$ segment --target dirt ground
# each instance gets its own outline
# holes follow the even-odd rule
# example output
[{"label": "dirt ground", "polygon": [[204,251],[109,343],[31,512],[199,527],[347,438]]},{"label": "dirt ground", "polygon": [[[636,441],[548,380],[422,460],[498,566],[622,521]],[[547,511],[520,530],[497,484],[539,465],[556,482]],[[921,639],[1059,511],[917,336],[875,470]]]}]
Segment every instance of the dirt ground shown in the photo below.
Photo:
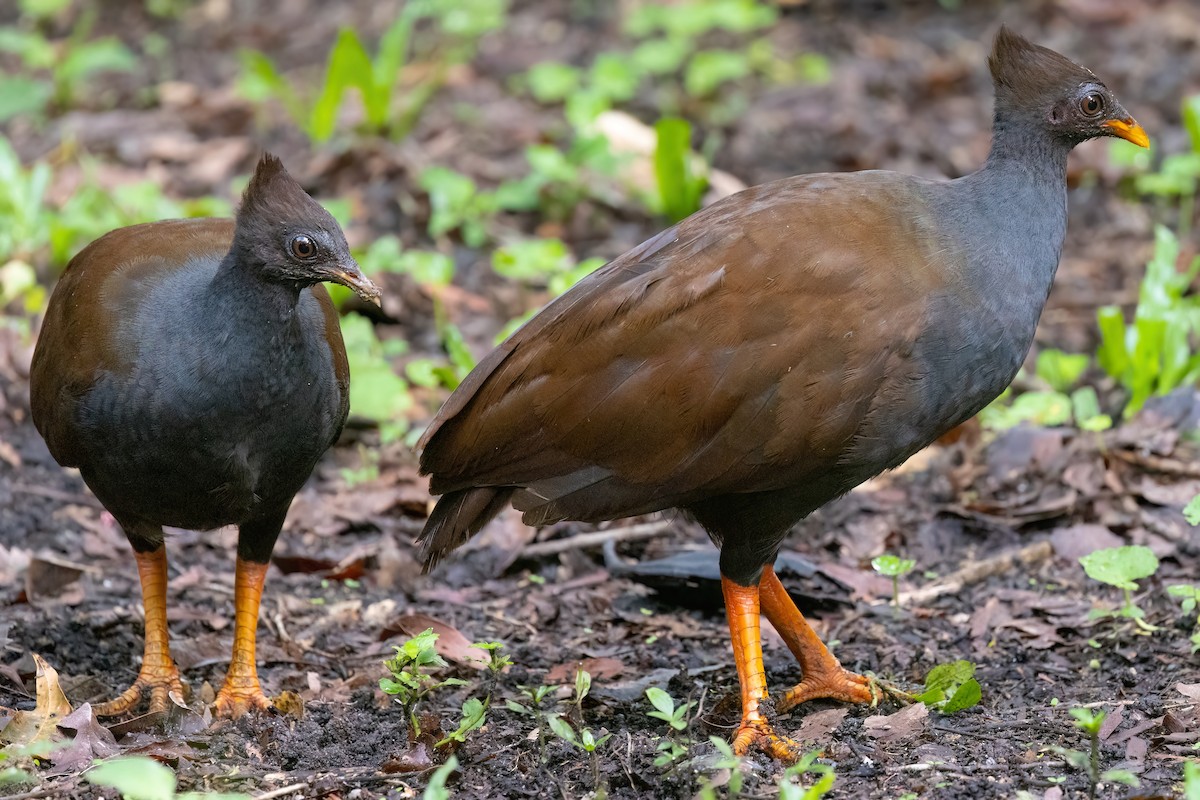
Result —
[{"label": "dirt ground", "polygon": [[[412,541],[429,506],[412,454],[401,442],[382,447],[370,425],[352,424],[294,503],[267,583],[259,629],[259,673],[268,694],[295,691],[304,701],[303,716],[256,716],[212,724],[194,711],[114,726],[116,750],[153,755],[176,769],[183,789],[241,791],[263,798],[371,798],[419,796],[430,769],[409,747],[406,719],[377,685],[393,646],[432,625],[444,635],[451,674],[468,684],[436,691],[424,709],[452,730],[464,699],[489,691],[485,673],[468,663],[465,643],[498,640],[515,663],[497,679],[486,725],[457,747],[454,797],[586,797],[601,785],[611,798],[693,798],[707,780],[724,796],[730,778],[708,736],[728,736],[737,718],[737,683],[718,588],[710,576],[639,575],[631,566],[710,547],[698,526],[668,517],[654,536],[637,535],[656,518],[614,523],[615,546],[547,551],[546,544],[591,530],[571,523],[533,532],[507,513],[432,574],[421,576]],[[1087,748],[1068,711],[1081,705],[1110,712],[1101,735],[1101,766],[1132,771],[1141,787],[1103,784],[1098,797],[1179,796],[1183,764],[1200,742],[1200,661],[1187,643],[1191,625],[1163,588],[1200,576],[1200,535],[1180,514],[1200,487],[1194,431],[1200,424],[1200,393],[1182,392],[1153,401],[1141,415],[1104,434],[1022,427],[994,436],[974,429],[821,510],[796,528],[786,544],[801,568],[780,575],[844,664],[916,690],[931,666],[963,658],[976,663],[983,702],[957,715],[812,703],[776,720],[779,729],[812,746],[837,773],[833,798],[1085,797],[1089,781],[1053,747]],[[138,3],[104,2],[100,27],[135,42],[150,29],[172,42],[172,60],[161,75],[126,76],[113,84],[119,101],[108,111],[71,111],[41,129],[10,125],[9,138],[28,160],[43,156],[68,138],[102,158],[114,183],[151,175],[176,197],[226,192],[230,173],[247,170],[257,150],[270,146],[322,197],[348,197],[355,210],[352,245],[392,232],[410,246],[429,246],[416,171],[442,162],[489,184],[517,171],[523,148],[545,135],[547,111],[506,90],[508,78],[547,58],[584,61],[614,37],[611,20],[594,3],[515,2],[508,24],[439,97],[404,144],[315,154],[287,125],[260,126],[231,91],[238,47],[254,46],[291,65],[320,61],[334,29],[344,23],[368,30],[395,10],[389,3],[206,3],[167,24],[149,17]],[[1184,149],[1179,100],[1200,90],[1200,7],[1190,1],[1040,0],[955,4],[815,0],[790,6],[771,35],[777,46],[824,54],[833,68],[829,84],[764,87],[727,131],[715,165],[750,184],[801,172],[871,168],[953,177],[975,168],[986,154],[991,100],[984,56],[999,20],[1089,66],[1104,78],[1165,153]],[[33,708],[35,652],[55,668],[73,705],[111,698],[134,679],[143,646],[140,596],[126,541],[74,473],[58,468],[28,419],[28,343],[0,329],[0,707]],[[1095,308],[1110,303],[1131,307],[1159,213],[1131,198],[1103,143],[1090,143],[1072,155],[1069,229],[1060,272],[1035,345],[1089,353],[1095,346]],[[169,535],[172,648],[198,710],[223,677],[231,641],[235,530]],[[551,733],[541,748],[534,720],[504,708],[526,686],[571,684],[580,661],[594,680],[575,722],[610,735],[595,763]],[[1163,564],[1135,595],[1156,633],[1088,613],[1119,602],[1119,592],[1086,579],[1077,556],[1116,544],[1147,544]],[[461,293],[449,308],[478,356],[519,304],[537,303],[483,277],[489,254],[464,248],[455,252]],[[614,257],[664,225],[641,210],[587,204],[557,231],[582,256]],[[379,330],[425,354],[437,346],[429,297],[391,273]],[[688,754],[669,769],[652,764],[667,725],[648,716],[647,685],[695,701]],[[93,798],[107,795],[52,764],[16,797]],[[869,560],[887,550],[917,560],[899,612],[889,607],[891,585],[871,572]],[[198,90],[183,113],[143,103],[137,81],[186,83]],[[744,761],[744,797],[775,797],[783,767],[755,755]],[[768,680],[775,691],[799,680],[798,667],[764,621]],[[214,141],[239,153],[224,173],[212,170]],[[379,476],[360,482],[347,475],[377,451]],[[188,158],[164,152],[170,142],[189,144]]]}]

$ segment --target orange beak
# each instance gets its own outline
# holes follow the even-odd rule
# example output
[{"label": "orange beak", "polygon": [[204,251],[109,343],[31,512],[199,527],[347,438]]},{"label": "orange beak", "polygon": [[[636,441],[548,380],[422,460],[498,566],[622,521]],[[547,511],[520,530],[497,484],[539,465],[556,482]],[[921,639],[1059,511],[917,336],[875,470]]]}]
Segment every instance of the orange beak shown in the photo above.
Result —
[{"label": "orange beak", "polygon": [[1102,125],[1109,129],[1114,136],[1124,139],[1140,147],[1148,148],[1150,143],[1149,138],[1144,129],[1131,117],[1123,120],[1115,119],[1106,122]]}]

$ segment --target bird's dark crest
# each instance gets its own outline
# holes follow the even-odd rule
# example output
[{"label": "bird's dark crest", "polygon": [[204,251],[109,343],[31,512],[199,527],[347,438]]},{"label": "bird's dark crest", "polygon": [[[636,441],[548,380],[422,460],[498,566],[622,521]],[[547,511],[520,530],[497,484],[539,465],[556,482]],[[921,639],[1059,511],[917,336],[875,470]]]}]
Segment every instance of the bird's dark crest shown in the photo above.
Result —
[{"label": "bird's dark crest", "polygon": [[988,62],[998,98],[1012,102],[1037,104],[1048,96],[1059,96],[1064,89],[1075,87],[1087,82],[1102,83],[1091,71],[1050,49],[1033,43],[1002,25],[996,36]]},{"label": "bird's dark crest", "polygon": [[270,208],[278,211],[274,216],[284,217],[288,209],[300,210],[316,204],[293,177],[287,171],[279,158],[269,153],[264,153],[258,163],[255,171],[243,195],[239,217],[248,213],[260,211]]}]

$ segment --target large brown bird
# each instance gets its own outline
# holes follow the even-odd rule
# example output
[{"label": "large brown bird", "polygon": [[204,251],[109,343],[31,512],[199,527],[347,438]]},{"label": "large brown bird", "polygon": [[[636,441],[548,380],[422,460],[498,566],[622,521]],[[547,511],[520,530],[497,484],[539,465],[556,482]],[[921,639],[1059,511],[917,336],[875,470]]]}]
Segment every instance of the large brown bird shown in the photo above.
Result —
[{"label": "large brown bird", "polygon": [[239,527],[235,590],[236,627],[231,665],[216,701],[217,714],[229,716],[270,705],[256,678],[255,647],[258,610],[269,558],[291,501],[327,448],[338,438],[348,412],[349,371],[336,312],[321,281],[342,283],[374,301],[380,291],[359,271],[337,222],[298,185],[275,157],[266,154],[259,163],[236,218],[163,221],[119,229],[96,240],[72,259],[52,295],[34,353],[31,377],[32,418],[59,464],[78,467],[86,484],[120,524],[135,552],[145,607],[145,651],[138,679],[122,696],[94,708],[101,716],[126,713],[149,691],[153,711],[167,708],[168,692],[182,690],[179,672],[169,653],[166,609],[167,566],[163,525],[202,531],[236,523]]},{"label": "large brown bird", "polygon": [[984,407],[1012,381],[1029,348],[1059,261],[1066,225],[1066,166],[1069,150],[1089,138],[1114,135],[1145,146],[1148,137],[1098,78],[1081,66],[1002,27],[989,60],[995,88],[993,144],[985,167],[956,181],[934,181],[883,171],[805,175],[754,187],[702,210],[589,275],[482,360],[441,409],[422,439],[421,466],[439,500],[420,537],[429,566],[463,543],[510,501],[532,526],[567,520],[600,521],[678,507],[701,524],[719,546],[725,601],[744,710],[733,748],[741,754],[755,743],[784,760],[796,756],[795,746],[774,733],[759,707],[767,694],[759,630],[760,610],[771,621],[800,663],[804,680],[779,698],[780,711],[815,697],[865,702],[873,697],[867,678],[844,670],[800,614],[771,569],[787,530],[816,508],[905,459]]}]

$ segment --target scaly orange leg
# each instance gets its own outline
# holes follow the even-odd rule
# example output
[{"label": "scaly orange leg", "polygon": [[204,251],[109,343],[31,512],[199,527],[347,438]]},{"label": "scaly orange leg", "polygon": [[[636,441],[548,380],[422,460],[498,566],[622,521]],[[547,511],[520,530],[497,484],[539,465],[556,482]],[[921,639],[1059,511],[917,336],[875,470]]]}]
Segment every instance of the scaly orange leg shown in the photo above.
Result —
[{"label": "scaly orange leg", "polygon": [[828,698],[848,702],[875,704],[880,698],[880,689],[871,679],[845,670],[825,646],[797,608],[771,567],[767,565],[763,572],[758,586],[763,611],[768,619],[780,634],[800,665],[803,677],[801,683],[784,693],[778,705],[779,712],[786,711],[805,701],[820,698]]},{"label": "scaly orange leg", "polygon": [[268,564],[249,561],[239,557],[236,564],[235,585],[235,635],[231,662],[224,683],[215,700],[214,709],[215,716],[235,718],[253,709],[263,710],[272,707],[272,702],[263,692],[258,680],[256,666],[256,635],[260,603]]},{"label": "scaly orange leg", "polygon": [[776,734],[760,710],[760,704],[768,697],[767,692],[760,633],[759,586],[742,586],[723,576],[722,586],[742,701],[742,720],[732,744],[735,753],[742,756],[753,746],[757,746],[773,758],[790,763],[798,759],[803,752],[797,744]]},{"label": "scaly orange leg", "polygon": [[94,706],[93,710],[99,716],[117,716],[127,713],[135,708],[147,690],[151,694],[150,708],[151,712],[167,710],[169,701],[168,693],[175,691],[182,697],[183,689],[179,672],[170,655],[166,609],[167,563],[165,547],[161,546],[151,552],[134,552],[140,580],[145,615],[143,660],[137,678],[132,686],[115,699]]}]

